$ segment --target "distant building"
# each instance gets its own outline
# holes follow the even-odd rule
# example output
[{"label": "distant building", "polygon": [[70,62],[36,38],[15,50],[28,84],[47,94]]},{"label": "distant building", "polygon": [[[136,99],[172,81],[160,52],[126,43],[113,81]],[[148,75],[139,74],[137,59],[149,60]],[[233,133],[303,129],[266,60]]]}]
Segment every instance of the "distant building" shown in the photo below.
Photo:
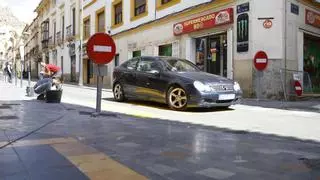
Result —
[{"label": "distant building", "polygon": [[55,64],[61,67],[63,74],[63,78],[65,82],[79,82],[79,65],[80,53],[79,49],[80,45],[80,0],[41,0],[41,1],[35,11],[38,15],[36,19],[32,23],[29,28],[29,30],[33,35],[28,40],[28,46],[25,46],[28,60],[32,62],[32,67],[33,75],[36,75],[36,71],[40,72],[39,66],[39,62],[43,62]]}]

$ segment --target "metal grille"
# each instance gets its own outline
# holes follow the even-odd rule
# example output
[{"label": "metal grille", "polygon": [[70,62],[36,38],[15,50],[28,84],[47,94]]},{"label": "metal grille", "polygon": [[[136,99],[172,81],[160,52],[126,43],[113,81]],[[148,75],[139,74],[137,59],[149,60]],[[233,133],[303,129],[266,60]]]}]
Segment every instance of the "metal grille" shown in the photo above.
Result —
[{"label": "metal grille", "polygon": [[235,90],[233,88],[233,84],[211,84],[209,85],[212,90],[218,92],[227,92]]}]

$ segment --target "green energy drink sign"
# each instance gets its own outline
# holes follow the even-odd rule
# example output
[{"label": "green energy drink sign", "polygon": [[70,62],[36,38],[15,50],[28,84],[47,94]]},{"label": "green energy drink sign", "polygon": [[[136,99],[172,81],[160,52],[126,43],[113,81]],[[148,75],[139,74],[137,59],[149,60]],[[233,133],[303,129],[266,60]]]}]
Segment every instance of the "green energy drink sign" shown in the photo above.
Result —
[{"label": "green energy drink sign", "polygon": [[240,14],[237,19],[237,52],[247,52],[249,48],[249,17],[247,13],[243,13],[245,14]]}]

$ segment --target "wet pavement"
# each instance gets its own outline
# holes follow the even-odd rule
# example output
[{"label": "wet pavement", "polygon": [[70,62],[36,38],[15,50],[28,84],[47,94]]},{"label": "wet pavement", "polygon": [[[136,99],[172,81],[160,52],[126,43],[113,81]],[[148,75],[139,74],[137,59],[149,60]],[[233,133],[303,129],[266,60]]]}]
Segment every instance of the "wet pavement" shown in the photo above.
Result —
[{"label": "wet pavement", "polygon": [[[103,116],[95,118],[88,115],[94,109],[68,104],[49,104],[42,102],[31,100],[29,101],[0,101],[0,117],[13,117],[8,119],[0,119],[0,145],[4,148],[0,148],[0,179],[122,179],[225,179],[230,180],[235,179],[239,180],[244,179],[286,179],[290,180],[301,179],[320,179],[320,142],[304,141],[292,138],[230,130],[155,119],[149,119],[113,113],[107,113]],[[13,142],[10,145],[3,147],[7,142]]]}]

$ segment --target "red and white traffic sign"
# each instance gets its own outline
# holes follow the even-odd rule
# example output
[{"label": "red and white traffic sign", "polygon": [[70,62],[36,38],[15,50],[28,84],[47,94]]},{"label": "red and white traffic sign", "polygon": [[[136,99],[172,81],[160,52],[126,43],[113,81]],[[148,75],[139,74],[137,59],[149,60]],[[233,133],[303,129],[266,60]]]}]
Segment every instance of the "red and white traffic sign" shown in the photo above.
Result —
[{"label": "red and white traffic sign", "polygon": [[303,89],[301,83],[299,81],[295,81],[294,84],[295,91],[297,95],[298,96],[302,96]]},{"label": "red and white traffic sign", "polygon": [[116,47],[113,39],[112,38],[112,37],[105,33],[97,33],[90,37],[90,38],[87,43],[87,52],[88,56],[95,64],[99,64],[101,65],[110,63],[113,59],[115,55],[116,51]]},{"label": "red and white traffic sign", "polygon": [[254,58],[254,65],[257,70],[262,71],[267,67],[268,63],[268,58],[267,54],[263,51],[258,51],[260,52],[257,52]]}]

